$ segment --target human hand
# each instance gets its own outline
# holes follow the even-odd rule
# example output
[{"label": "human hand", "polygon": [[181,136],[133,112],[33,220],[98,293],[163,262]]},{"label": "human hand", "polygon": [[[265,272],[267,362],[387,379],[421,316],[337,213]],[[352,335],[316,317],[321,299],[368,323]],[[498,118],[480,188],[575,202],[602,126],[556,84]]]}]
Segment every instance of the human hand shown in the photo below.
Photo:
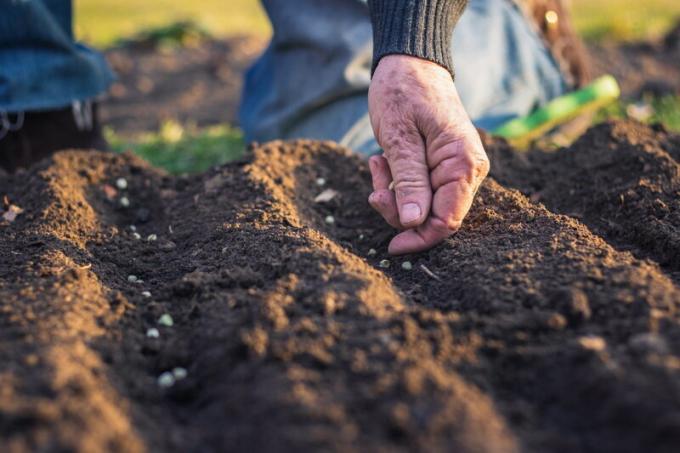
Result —
[{"label": "human hand", "polygon": [[[459,229],[465,216],[469,210],[476,192],[489,170],[489,162],[478,134],[463,107],[450,74],[446,69],[430,61],[404,55],[388,55],[380,60],[371,82],[368,97],[370,118],[377,142],[384,149],[384,155],[372,156],[369,161],[374,190],[369,197],[369,202],[390,225],[402,231],[391,240],[388,251],[395,255],[422,251],[431,248]],[[389,189],[393,181],[393,191]]]}]

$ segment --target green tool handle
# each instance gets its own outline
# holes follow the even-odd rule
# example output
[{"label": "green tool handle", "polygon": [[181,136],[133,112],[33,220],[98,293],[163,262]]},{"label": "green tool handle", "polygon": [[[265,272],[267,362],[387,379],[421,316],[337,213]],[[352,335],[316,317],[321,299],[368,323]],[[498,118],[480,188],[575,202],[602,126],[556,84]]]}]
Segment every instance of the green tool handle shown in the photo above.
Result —
[{"label": "green tool handle", "polygon": [[528,143],[544,134],[555,127],[587,111],[598,109],[607,105],[619,98],[620,94],[620,88],[615,78],[609,74],[596,79],[593,83],[582,89],[557,98],[525,117],[512,120],[504,124],[491,133],[505,138],[512,142]]}]

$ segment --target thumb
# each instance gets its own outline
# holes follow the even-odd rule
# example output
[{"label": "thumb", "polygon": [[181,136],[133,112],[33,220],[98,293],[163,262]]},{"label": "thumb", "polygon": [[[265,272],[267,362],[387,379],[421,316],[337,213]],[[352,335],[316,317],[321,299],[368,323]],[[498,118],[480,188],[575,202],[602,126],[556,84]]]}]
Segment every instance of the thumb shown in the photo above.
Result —
[{"label": "thumb", "polygon": [[400,222],[404,228],[413,228],[423,223],[428,216],[431,207],[432,193],[425,149],[425,145],[419,133],[416,132],[403,140],[395,140],[384,149],[393,179]]}]

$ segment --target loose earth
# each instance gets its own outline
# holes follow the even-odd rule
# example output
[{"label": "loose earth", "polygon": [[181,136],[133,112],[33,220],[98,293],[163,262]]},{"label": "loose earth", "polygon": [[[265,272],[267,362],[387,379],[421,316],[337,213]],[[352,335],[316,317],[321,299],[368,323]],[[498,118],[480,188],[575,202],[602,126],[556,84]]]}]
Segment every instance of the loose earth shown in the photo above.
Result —
[{"label": "loose earth", "polygon": [[[3,451],[328,451],[585,452],[675,452],[680,443],[680,137],[635,123],[615,122],[595,127],[569,149],[520,153],[503,142],[485,139],[493,167],[461,232],[428,253],[396,258],[386,255],[386,245],[394,233],[367,205],[370,183],[366,162],[330,142],[273,142],[251,148],[243,159],[196,176],[172,177],[133,156],[81,151],[62,152],[22,174],[0,177],[3,217],[0,226],[0,443]],[[314,200],[329,188],[335,195]]]}]

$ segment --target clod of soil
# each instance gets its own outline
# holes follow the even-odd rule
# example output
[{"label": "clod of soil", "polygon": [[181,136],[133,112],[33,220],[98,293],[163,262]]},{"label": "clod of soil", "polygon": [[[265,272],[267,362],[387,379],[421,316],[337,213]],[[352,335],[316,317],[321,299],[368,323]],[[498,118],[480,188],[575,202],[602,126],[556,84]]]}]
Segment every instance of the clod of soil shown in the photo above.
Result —
[{"label": "clod of soil", "polygon": [[[521,451],[676,451],[680,445],[680,289],[674,279],[678,242],[679,140],[675,136],[624,122],[597,127],[568,151],[520,155],[501,143],[488,142],[494,176],[483,185],[462,231],[428,253],[397,259],[385,253],[391,232],[365,202],[370,189],[367,164],[334,144],[305,141],[275,142],[252,149],[245,159],[195,177],[169,177],[134,157],[91,152],[63,152],[23,174],[0,178],[0,193],[25,210],[13,222],[0,227],[0,444],[12,451],[300,451],[315,450],[504,452]],[[119,179],[127,180],[131,206],[125,210],[101,188]],[[148,221],[131,230],[139,208],[148,209]],[[314,199],[329,187],[338,193],[330,200],[319,204]],[[139,241],[133,235],[157,234],[157,241]],[[173,327],[157,323],[164,314],[172,315]],[[132,274],[144,283],[128,282]]]}]

